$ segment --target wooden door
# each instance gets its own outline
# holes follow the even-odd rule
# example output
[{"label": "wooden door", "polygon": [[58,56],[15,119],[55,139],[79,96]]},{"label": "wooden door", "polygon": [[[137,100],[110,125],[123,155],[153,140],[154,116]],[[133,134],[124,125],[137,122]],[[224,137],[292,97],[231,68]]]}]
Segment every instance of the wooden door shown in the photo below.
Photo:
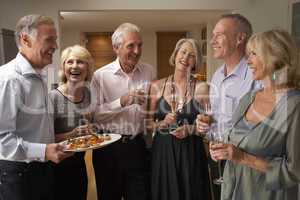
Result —
[{"label": "wooden door", "polygon": [[112,33],[110,32],[96,32],[94,33],[86,33],[86,37],[87,41],[86,47],[89,51],[93,57],[95,61],[95,67],[94,69],[96,70],[111,62],[116,59],[116,56],[113,50],[111,41],[111,37]]},{"label": "wooden door", "polygon": [[186,33],[185,31],[181,31],[179,32],[156,32],[157,40],[157,75],[158,79],[166,77],[171,74],[174,73],[174,67],[170,66],[169,63],[169,59],[173,51],[178,40],[186,37]]},{"label": "wooden door", "polygon": [[[85,37],[87,40],[86,47],[89,51],[94,59],[95,63],[94,70],[96,70],[113,61],[116,57],[114,52],[112,48],[111,37],[112,33],[108,32],[96,32],[94,33],[85,33]],[[85,156],[86,165],[88,178],[88,187],[87,200],[92,200],[97,199],[97,192],[95,179],[93,166],[92,165],[92,151],[87,151],[86,155]]]}]

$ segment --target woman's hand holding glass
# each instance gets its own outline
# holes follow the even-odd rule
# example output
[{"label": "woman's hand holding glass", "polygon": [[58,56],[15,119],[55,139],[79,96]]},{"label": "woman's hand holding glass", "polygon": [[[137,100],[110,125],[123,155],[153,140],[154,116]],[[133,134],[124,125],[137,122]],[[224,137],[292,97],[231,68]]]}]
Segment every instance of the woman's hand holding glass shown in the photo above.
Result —
[{"label": "woman's hand holding glass", "polygon": [[189,125],[186,124],[178,127],[173,131],[170,133],[173,135],[177,138],[179,139],[183,139],[187,137],[189,134]]},{"label": "woman's hand holding glass", "polygon": [[161,124],[166,127],[168,127],[174,124],[176,124],[176,119],[177,121],[176,117],[176,113],[168,113],[165,117],[162,123]]},{"label": "woman's hand holding glass", "polygon": [[160,130],[161,134],[166,133],[164,134],[168,134],[170,133],[172,124],[175,124],[176,122],[176,114],[172,113],[168,113],[163,120],[159,121],[156,121],[155,124],[155,129]]},{"label": "woman's hand holding glass", "polygon": [[214,183],[219,185],[223,183],[222,171],[221,160],[224,160],[222,159],[218,159],[214,153],[215,147],[215,145],[223,146],[225,144],[223,143],[225,139],[224,130],[223,133],[215,123],[211,128],[208,134],[208,138],[210,141],[209,145],[210,149],[211,158],[215,161],[219,163],[218,164],[219,178],[213,180]]},{"label": "woman's hand holding glass", "polygon": [[182,139],[188,136],[188,125],[184,125],[180,126],[177,125],[177,120],[176,113],[170,112],[172,113],[168,113],[165,117],[164,120],[159,123],[160,124],[158,128],[162,130],[163,129],[168,129],[168,133],[169,133],[175,136],[176,138],[181,139]]},{"label": "woman's hand holding glass", "polygon": [[245,155],[243,151],[237,147],[232,144],[224,143],[210,143],[209,148],[211,157],[214,161],[225,160],[229,160],[235,163],[240,163],[243,159],[244,155]]}]

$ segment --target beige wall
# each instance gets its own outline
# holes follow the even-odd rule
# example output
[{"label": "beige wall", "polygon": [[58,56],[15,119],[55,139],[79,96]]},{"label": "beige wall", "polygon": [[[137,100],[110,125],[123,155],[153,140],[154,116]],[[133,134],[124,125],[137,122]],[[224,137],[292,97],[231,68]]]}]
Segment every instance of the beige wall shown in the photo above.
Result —
[{"label": "beige wall", "polygon": [[[157,57],[156,46],[157,48],[156,32],[162,30],[152,30],[148,29],[146,30],[142,30],[143,44],[143,51],[141,59],[142,62],[145,62],[150,64],[156,68],[157,64]],[[66,29],[64,28],[61,33],[61,41],[60,45],[62,50],[68,46],[73,45],[77,43],[80,43],[80,34],[81,30]],[[194,27],[189,27],[191,28],[184,28],[184,30],[186,30],[190,33],[190,37],[192,37],[196,39],[200,39],[200,30]],[[106,30],[96,29],[94,30],[86,30],[83,32],[110,32],[114,30]]]},{"label": "beige wall", "polygon": [[[216,0],[184,0],[186,1],[178,0],[154,0],[150,1],[136,0],[129,0],[125,1],[119,0],[112,0],[108,1],[102,0],[53,0],[49,1],[31,0],[1,0],[0,15],[0,28],[6,28],[13,29],[17,21],[21,16],[32,13],[39,13],[51,16],[58,22],[58,12],[61,10],[125,10],[145,9],[172,10],[205,10],[209,9],[214,10],[233,10],[245,15],[253,24],[255,31],[261,31],[275,27],[280,27],[289,29],[289,14],[288,5],[290,0],[222,0],[224,1]],[[156,42],[154,39],[154,33],[149,33],[144,36],[145,44],[144,55],[143,60],[152,64],[155,65],[156,55],[151,53],[154,48],[155,50]],[[56,72],[59,62],[59,56],[57,52],[55,55],[54,62],[49,69],[49,82],[56,81],[57,77]],[[72,34],[65,38],[62,38],[64,45],[71,45],[75,43],[79,36]],[[208,62],[209,72],[212,73],[218,65],[218,62],[213,60]],[[212,27],[214,22],[210,22],[209,26]],[[66,30],[70,33],[75,33],[71,30]]]}]

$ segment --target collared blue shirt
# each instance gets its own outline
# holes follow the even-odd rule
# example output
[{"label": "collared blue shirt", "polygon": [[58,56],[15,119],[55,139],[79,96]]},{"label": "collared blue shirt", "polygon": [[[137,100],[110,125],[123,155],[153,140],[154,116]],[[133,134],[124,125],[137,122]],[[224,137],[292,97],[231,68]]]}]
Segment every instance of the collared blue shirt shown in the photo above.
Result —
[{"label": "collared blue shirt", "polygon": [[48,113],[47,96],[47,87],[43,78],[43,76],[36,72],[26,58],[19,53],[12,61],[0,67],[0,111],[1,115],[0,124],[0,160],[23,161],[21,162],[41,161],[45,161],[45,155],[46,143],[54,143],[53,121]]},{"label": "collared blue shirt", "polygon": [[219,128],[224,132],[231,127],[232,123],[232,116],[242,96],[243,96],[249,91],[253,89],[260,88],[260,83],[253,80],[252,76],[252,72],[249,67],[245,58],[242,58],[238,64],[232,72],[232,73],[225,76],[225,64],[222,65],[214,74],[211,81],[210,88],[210,100],[214,117],[218,124]]}]

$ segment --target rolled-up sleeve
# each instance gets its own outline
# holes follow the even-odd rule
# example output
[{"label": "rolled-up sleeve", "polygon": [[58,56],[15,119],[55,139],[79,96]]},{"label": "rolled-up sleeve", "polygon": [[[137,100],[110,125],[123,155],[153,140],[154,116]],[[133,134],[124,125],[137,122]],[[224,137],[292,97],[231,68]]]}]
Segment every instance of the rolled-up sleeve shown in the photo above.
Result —
[{"label": "rolled-up sleeve", "polygon": [[0,111],[1,115],[0,124],[0,159],[19,161],[27,161],[27,162],[35,160],[44,161],[45,157],[45,144],[33,143],[23,140],[22,136],[15,134],[18,132],[17,127],[17,116],[21,105],[22,97],[22,93],[19,85],[12,79],[2,79],[0,82]]},{"label": "rolled-up sleeve", "polygon": [[266,185],[267,189],[273,190],[277,190],[281,188],[286,188],[297,185],[300,181],[300,143],[299,145],[300,137],[300,125],[299,121],[300,119],[300,105],[298,104],[295,108],[292,114],[288,117],[287,121],[288,127],[286,141],[286,154],[284,157],[272,159],[269,163],[268,171],[266,173]]}]

